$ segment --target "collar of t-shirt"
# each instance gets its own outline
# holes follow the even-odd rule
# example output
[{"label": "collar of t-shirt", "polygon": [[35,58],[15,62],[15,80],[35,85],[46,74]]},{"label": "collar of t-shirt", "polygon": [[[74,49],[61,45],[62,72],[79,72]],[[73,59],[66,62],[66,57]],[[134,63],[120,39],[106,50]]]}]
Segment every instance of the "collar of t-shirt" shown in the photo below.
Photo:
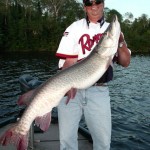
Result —
[{"label": "collar of t-shirt", "polygon": [[[100,25],[100,29],[102,27],[105,21],[104,16],[102,18],[97,21],[97,23],[101,24]],[[91,20],[88,19],[88,15],[86,18],[87,23],[88,27],[90,23],[93,23],[89,21]]]}]

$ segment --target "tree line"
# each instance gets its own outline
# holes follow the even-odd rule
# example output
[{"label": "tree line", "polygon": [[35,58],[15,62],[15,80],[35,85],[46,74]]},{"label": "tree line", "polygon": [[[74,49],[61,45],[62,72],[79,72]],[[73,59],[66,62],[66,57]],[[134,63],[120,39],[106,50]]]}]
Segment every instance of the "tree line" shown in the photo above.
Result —
[{"label": "tree line", "polygon": [[[61,38],[65,29],[74,21],[86,17],[83,9],[83,5],[75,0],[0,0],[0,52],[15,51],[56,51],[58,47]],[[134,52],[139,53],[150,53],[150,41],[149,43],[150,35],[150,18],[145,14],[143,14],[139,17],[134,19],[133,13],[127,12],[124,16],[116,10],[112,9],[112,10],[106,7],[105,10],[105,14],[106,20],[110,22],[112,20],[112,16],[115,14],[118,16],[121,26],[123,32],[129,48]]]}]

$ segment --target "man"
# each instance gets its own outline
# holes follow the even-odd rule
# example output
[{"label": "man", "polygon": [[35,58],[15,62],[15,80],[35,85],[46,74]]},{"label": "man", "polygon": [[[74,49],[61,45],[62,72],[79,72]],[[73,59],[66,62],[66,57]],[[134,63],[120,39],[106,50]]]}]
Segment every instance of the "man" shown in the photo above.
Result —
[{"label": "man", "polygon": [[[113,69],[111,64],[108,69],[100,80],[93,86],[87,89],[83,90],[78,90],[74,99],[72,100],[66,105],[66,101],[67,97],[64,97],[61,101],[58,107],[59,126],[60,134],[60,150],[78,150],[77,134],[79,122],[81,118],[82,114],[84,114],[87,125],[92,137],[93,141],[93,150],[110,150],[111,134],[111,114],[110,103],[109,90],[107,84],[112,79],[113,75]],[[57,51],[56,56],[60,58],[59,65],[60,68],[64,69],[74,64],[84,58],[88,56],[100,39],[102,35],[107,28],[109,24],[104,19],[104,0],[93,0],[95,1],[87,0],[83,0],[84,5],[84,9],[86,13],[86,18],[80,20],[75,22],[68,27],[64,33],[64,35],[60,43],[59,47]],[[130,60],[130,53],[128,49],[122,33],[120,34],[119,44],[116,58],[114,59],[119,64],[125,67],[129,66]],[[66,95],[70,94],[70,90]]]}]

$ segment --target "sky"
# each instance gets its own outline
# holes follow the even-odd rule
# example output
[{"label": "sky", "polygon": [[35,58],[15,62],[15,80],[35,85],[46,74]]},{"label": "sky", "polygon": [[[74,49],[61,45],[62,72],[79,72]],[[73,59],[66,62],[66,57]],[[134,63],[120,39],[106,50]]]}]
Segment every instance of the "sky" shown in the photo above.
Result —
[{"label": "sky", "polygon": [[[110,9],[114,9],[116,10],[123,15],[127,12],[131,12],[132,13],[134,18],[138,18],[139,17],[143,14],[147,14],[150,19],[150,0],[105,0],[105,7],[108,7]],[[82,0],[77,0],[80,2],[82,2]]]}]

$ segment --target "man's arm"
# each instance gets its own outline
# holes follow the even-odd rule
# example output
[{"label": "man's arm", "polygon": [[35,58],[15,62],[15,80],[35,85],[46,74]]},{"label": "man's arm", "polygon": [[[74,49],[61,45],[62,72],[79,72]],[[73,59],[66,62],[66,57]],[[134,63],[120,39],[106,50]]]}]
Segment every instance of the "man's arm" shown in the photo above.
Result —
[{"label": "man's arm", "polygon": [[62,68],[63,69],[67,68],[73,65],[77,62],[77,58],[66,58],[66,59]]},{"label": "man's arm", "polygon": [[[77,62],[77,58],[66,58],[66,59],[62,68],[63,69],[65,69],[73,65]],[[77,90],[73,88],[69,90],[66,94],[67,97],[66,104],[68,104],[69,100],[74,98],[76,94]]]},{"label": "man's arm", "polygon": [[118,64],[119,64],[124,67],[128,67],[130,63],[131,54],[130,53],[129,48],[128,50],[127,45],[124,39],[124,37],[122,33],[120,34],[119,43],[122,43],[122,47],[118,47],[118,56],[117,60]]}]

